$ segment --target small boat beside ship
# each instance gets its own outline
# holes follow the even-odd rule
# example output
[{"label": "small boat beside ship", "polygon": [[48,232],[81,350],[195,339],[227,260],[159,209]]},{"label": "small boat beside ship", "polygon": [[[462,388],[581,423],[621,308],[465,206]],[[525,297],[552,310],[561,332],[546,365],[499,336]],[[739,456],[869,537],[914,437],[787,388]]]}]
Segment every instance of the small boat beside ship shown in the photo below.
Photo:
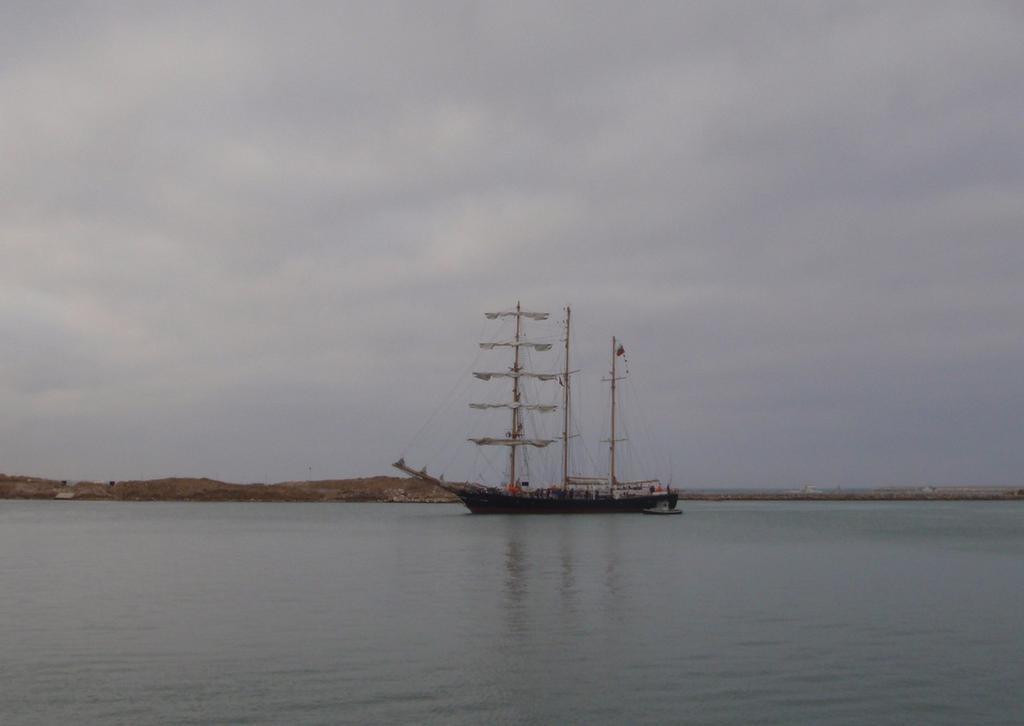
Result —
[{"label": "small boat beside ship", "polygon": [[[511,348],[512,360],[507,370],[473,372],[478,380],[492,382],[511,381],[510,400],[491,403],[469,403],[476,410],[505,409],[510,410],[511,424],[503,436],[480,436],[467,440],[478,447],[504,447],[508,449],[505,480],[497,485],[473,482],[451,482],[410,466],[401,458],[392,465],[412,477],[433,483],[458,497],[473,514],[677,513],[678,493],[656,479],[622,480],[617,476],[616,463],[617,444],[623,440],[616,437],[617,411],[617,382],[623,379],[616,362],[626,352],[616,338],[612,337],[610,377],[601,380],[609,382],[611,391],[610,434],[608,440],[609,472],[607,476],[577,476],[570,473],[570,393],[573,371],[570,367],[570,337],[571,309],[565,308],[563,365],[560,373],[526,370],[524,350],[547,351],[553,343],[527,339],[523,321],[544,321],[550,313],[525,311],[518,302],[514,309],[484,314],[489,319],[514,318],[514,334],[510,340],[480,342],[482,349]],[[561,479],[537,486],[522,477],[527,450],[543,450],[556,443],[561,443]],[[525,412],[541,414],[553,413],[561,407],[563,425],[560,438],[549,438],[527,430]],[[524,380],[560,384],[562,388],[561,404],[525,400]]]},{"label": "small boat beside ship", "polygon": [[682,510],[677,509],[668,505],[668,502],[658,502],[658,504],[654,507],[642,510],[642,514],[649,515],[677,515],[682,514]]}]

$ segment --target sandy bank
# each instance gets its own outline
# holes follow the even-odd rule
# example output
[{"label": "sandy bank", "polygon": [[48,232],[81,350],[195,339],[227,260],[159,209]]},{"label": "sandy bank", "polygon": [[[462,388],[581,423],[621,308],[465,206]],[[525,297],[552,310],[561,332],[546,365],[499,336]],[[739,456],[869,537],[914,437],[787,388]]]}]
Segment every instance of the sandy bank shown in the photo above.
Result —
[{"label": "sandy bank", "polygon": [[63,483],[59,481],[23,476],[0,475],[0,499],[58,499],[128,501],[212,501],[305,502],[448,502],[458,501],[452,495],[426,482],[411,479],[381,476],[365,478],[259,484],[236,484],[205,478],[170,478],[136,481]]}]

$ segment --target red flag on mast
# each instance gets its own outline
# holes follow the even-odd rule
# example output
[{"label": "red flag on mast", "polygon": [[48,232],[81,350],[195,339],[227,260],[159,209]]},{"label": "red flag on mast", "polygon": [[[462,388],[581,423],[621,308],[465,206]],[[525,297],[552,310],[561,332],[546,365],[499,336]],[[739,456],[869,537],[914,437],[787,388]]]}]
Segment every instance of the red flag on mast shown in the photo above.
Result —
[{"label": "red flag on mast", "polygon": [[622,356],[626,353],[625,352],[624,346],[620,344],[617,349],[616,354],[618,356]]}]

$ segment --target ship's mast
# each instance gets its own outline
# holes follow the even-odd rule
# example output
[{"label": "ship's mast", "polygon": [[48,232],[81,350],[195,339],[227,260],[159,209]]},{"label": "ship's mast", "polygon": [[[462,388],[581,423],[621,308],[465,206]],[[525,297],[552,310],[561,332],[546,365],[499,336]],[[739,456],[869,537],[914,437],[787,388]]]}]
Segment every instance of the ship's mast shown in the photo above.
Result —
[{"label": "ship's mast", "polygon": [[617,350],[616,339],[613,335],[612,342],[612,359],[611,376],[610,380],[611,384],[611,409],[610,432],[609,444],[610,454],[610,485],[614,486],[616,481],[615,470],[616,441],[615,432],[616,410],[616,366]]},{"label": "ship's mast", "polygon": [[486,381],[496,378],[512,378],[512,400],[498,403],[469,403],[472,409],[511,409],[512,415],[511,427],[504,437],[499,438],[486,436],[467,439],[479,446],[505,446],[509,448],[508,479],[505,486],[509,489],[515,489],[517,481],[517,449],[522,446],[544,448],[558,440],[526,436],[522,410],[535,411],[539,413],[549,413],[557,410],[557,405],[540,403],[525,403],[520,379],[525,377],[543,381],[553,381],[559,378],[559,373],[536,372],[524,370],[520,349],[525,346],[540,351],[547,351],[553,347],[551,342],[524,340],[523,319],[546,320],[549,313],[524,311],[518,301],[512,310],[485,313],[485,317],[491,320],[515,316],[516,322],[514,340],[480,342],[480,348],[490,350],[496,348],[512,347],[514,351],[513,365],[503,371],[489,371],[473,372],[474,377]]},{"label": "ship's mast", "polygon": [[567,305],[565,324],[565,354],[563,380],[563,425],[562,480],[563,488],[568,488],[569,476],[568,472],[569,462],[570,388],[570,332],[571,308]]},{"label": "ship's mast", "polygon": [[[514,354],[513,377],[513,393],[512,424],[510,438],[514,440],[519,438],[521,433],[519,419],[520,387],[518,374],[521,370],[520,363],[520,348],[518,344],[521,339],[521,324],[522,318],[520,301],[516,302],[516,322]],[[516,446],[509,446],[510,462],[510,476],[508,488],[513,489],[516,483]]]}]

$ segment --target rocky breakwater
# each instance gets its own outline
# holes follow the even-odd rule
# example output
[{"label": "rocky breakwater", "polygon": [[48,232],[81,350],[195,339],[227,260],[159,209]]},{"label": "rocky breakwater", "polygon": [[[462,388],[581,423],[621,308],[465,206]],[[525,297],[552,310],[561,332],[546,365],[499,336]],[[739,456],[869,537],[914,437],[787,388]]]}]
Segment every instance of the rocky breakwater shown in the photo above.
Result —
[{"label": "rocky breakwater", "polygon": [[849,490],[793,491],[766,490],[758,491],[696,491],[678,490],[680,500],[697,501],[819,501],[825,502],[848,501],[984,501],[1024,500],[1024,488],[962,487],[944,487],[938,488],[926,487],[922,488],[894,488]]}]

